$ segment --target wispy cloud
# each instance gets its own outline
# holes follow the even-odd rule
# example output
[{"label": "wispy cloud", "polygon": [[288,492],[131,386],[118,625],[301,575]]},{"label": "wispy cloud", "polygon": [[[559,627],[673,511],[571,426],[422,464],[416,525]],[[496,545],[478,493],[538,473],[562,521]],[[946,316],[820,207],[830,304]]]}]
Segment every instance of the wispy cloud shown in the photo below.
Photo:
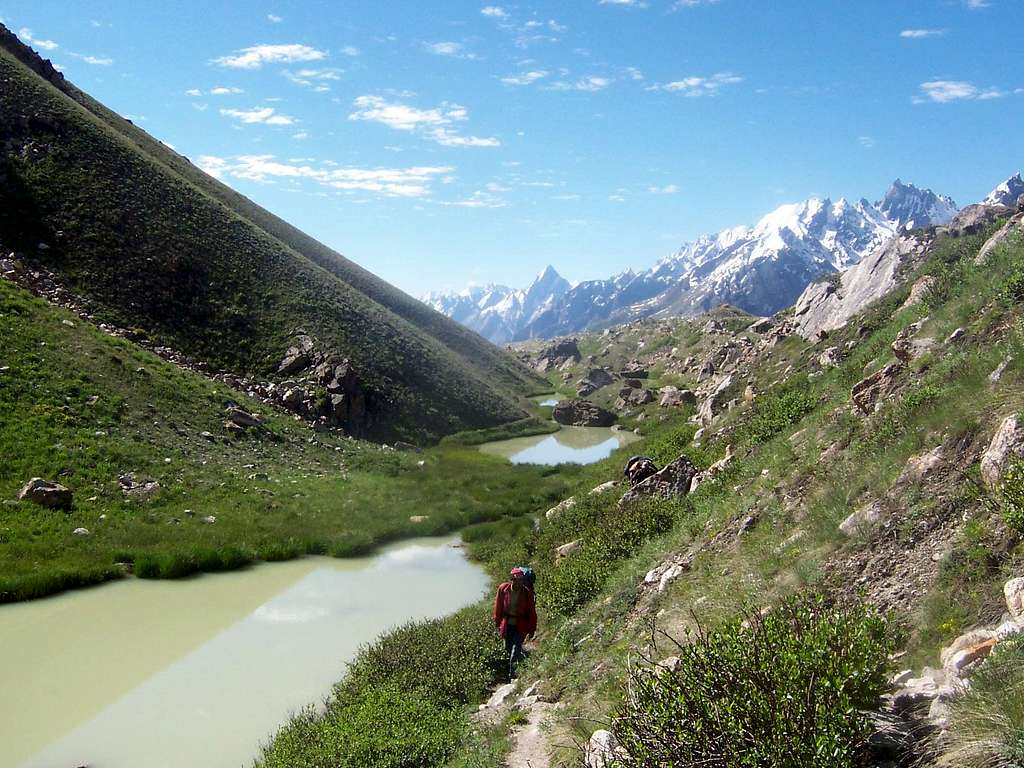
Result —
[{"label": "wispy cloud", "polygon": [[219,57],[212,61],[216,64],[225,67],[243,69],[260,69],[264,64],[279,63],[292,63],[322,60],[328,55],[324,52],[306,45],[296,44],[281,44],[277,45],[257,45],[242,49],[232,54]]},{"label": "wispy cloud", "polygon": [[112,58],[101,56],[86,55],[72,52],[70,55],[75,58],[80,60],[87,64],[97,66],[109,66],[115,62]]},{"label": "wispy cloud", "polygon": [[503,19],[509,16],[508,12],[503,8],[499,6],[486,6],[480,10],[482,15],[494,18],[499,18]]},{"label": "wispy cloud", "polygon": [[465,51],[463,44],[451,41],[444,41],[425,45],[427,51],[435,55],[466,59],[475,59],[479,57],[474,53]]},{"label": "wispy cloud", "polygon": [[548,72],[541,70],[532,70],[521,74],[502,77],[500,80],[503,84],[519,86],[529,85],[548,76]]},{"label": "wispy cloud", "polygon": [[945,35],[946,31],[942,29],[905,29],[900,32],[899,37],[906,39],[922,39],[941,36]]},{"label": "wispy cloud", "polygon": [[349,45],[350,46],[345,46],[338,50],[344,55],[351,57],[356,57],[361,53],[357,47]]},{"label": "wispy cloud", "polygon": [[867,135],[863,135],[858,138],[858,142],[863,148],[868,149],[873,149],[876,145],[876,141],[874,137]]},{"label": "wispy cloud", "polygon": [[454,103],[444,102],[438,107],[430,109],[422,109],[398,102],[390,102],[381,96],[365,95],[356,98],[353,103],[356,110],[349,115],[348,119],[354,121],[376,122],[393,129],[409,132],[421,130],[427,137],[444,146],[483,147],[500,147],[500,141],[495,138],[482,138],[474,136],[462,136],[450,127],[454,123],[466,121],[469,117],[466,108]]},{"label": "wispy cloud", "polygon": [[586,92],[595,92],[600,91],[608,87],[612,81],[608,78],[596,76],[589,76],[571,82],[565,81],[559,81],[551,84],[550,88],[553,90],[568,91],[572,90]]},{"label": "wispy cloud", "polygon": [[677,0],[673,3],[672,10],[676,10],[684,8],[690,8],[702,5],[708,5],[717,4],[720,0]]},{"label": "wispy cloud", "polygon": [[679,191],[679,187],[675,184],[669,184],[662,186],[649,186],[647,191],[653,194],[661,194],[665,195],[674,194]]},{"label": "wispy cloud", "polygon": [[679,93],[688,97],[697,97],[716,94],[725,86],[739,83],[743,81],[743,77],[729,72],[721,72],[708,77],[693,76],[662,84],[655,84],[646,89],[652,91],[662,91]]},{"label": "wispy cloud", "polygon": [[296,71],[285,71],[284,76],[292,82],[298,85],[309,88],[317,92],[326,92],[331,89],[327,82],[340,80],[343,70],[336,68],[306,68]]},{"label": "wispy cloud", "polygon": [[599,5],[611,5],[625,7],[647,8],[648,4],[643,0],[599,0]]},{"label": "wispy cloud", "polygon": [[1009,94],[996,87],[981,88],[967,81],[935,80],[920,84],[921,93],[912,100],[916,103],[930,102],[943,103],[964,100],[990,100],[1004,97]]},{"label": "wispy cloud", "polygon": [[990,7],[990,0],[965,0],[968,9],[975,10]]},{"label": "wispy cloud", "polygon": [[441,201],[441,205],[459,207],[480,209],[482,208],[493,209],[507,207],[507,202],[491,192],[479,190],[474,192],[466,198],[455,201]]},{"label": "wispy cloud", "polygon": [[243,89],[236,87],[216,86],[209,91],[210,95],[231,95],[244,93]]},{"label": "wispy cloud", "polygon": [[264,107],[262,108],[254,108],[249,110],[223,109],[219,110],[221,115],[239,120],[245,124],[290,125],[294,124],[294,118],[283,114],[278,114],[274,108],[270,107]]},{"label": "wispy cloud", "polygon": [[273,14],[267,14],[266,18],[269,22],[274,23],[280,23],[284,20],[281,16]]},{"label": "wispy cloud", "polygon": [[218,179],[229,177],[270,184],[279,179],[307,179],[327,187],[348,192],[360,191],[378,193],[382,196],[416,198],[431,195],[430,185],[437,177],[451,173],[454,169],[448,166],[417,166],[406,168],[372,168],[340,167],[335,164],[324,167],[316,167],[306,164],[277,161],[273,155],[245,155],[232,158],[209,156],[200,157],[197,164],[202,170]]},{"label": "wispy cloud", "polygon": [[28,28],[21,28],[18,32],[18,36],[24,42],[39,49],[48,51],[57,49],[60,46],[54,40],[37,38],[33,35],[32,30]]}]

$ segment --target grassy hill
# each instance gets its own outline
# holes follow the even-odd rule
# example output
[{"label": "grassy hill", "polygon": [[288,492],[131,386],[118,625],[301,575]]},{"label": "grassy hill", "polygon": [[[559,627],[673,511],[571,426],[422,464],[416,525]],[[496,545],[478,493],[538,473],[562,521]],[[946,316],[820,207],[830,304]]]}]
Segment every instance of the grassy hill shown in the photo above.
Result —
[{"label": "grassy hill", "polygon": [[498,349],[367,272],[200,171],[188,161],[66,82],[4,29],[0,33],[0,135],[4,149],[0,162],[0,244],[59,274],[69,287],[87,298],[99,318],[146,332],[153,339],[218,368],[266,375],[275,369],[297,328],[305,330],[333,352],[350,359],[369,395],[374,435],[429,439],[460,430],[495,426],[524,416],[516,396],[537,385],[531,374]]}]

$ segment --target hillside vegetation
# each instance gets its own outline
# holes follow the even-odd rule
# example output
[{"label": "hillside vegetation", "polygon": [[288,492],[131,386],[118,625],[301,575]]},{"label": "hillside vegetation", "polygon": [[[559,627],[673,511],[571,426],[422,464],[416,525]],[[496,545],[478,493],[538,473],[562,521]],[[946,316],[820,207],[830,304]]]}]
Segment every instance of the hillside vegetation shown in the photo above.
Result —
[{"label": "hillside vegetation", "polygon": [[29,261],[56,272],[70,289],[84,297],[96,318],[145,332],[156,343],[172,347],[217,369],[271,376],[299,329],[353,365],[366,392],[370,419],[356,431],[372,436],[428,440],[460,430],[495,426],[525,416],[516,397],[538,384],[530,374],[501,351],[301,233],[191,165],[189,161],[77,90],[3,29],[0,36],[0,243]]}]

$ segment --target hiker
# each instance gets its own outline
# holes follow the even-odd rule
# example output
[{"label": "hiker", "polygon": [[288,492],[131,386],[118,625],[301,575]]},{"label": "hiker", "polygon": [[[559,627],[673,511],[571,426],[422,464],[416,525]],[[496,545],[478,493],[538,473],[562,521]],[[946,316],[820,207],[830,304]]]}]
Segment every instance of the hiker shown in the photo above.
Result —
[{"label": "hiker", "polygon": [[509,656],[509,681],[514,680],[516,667],[523,655],[523,642],[535,634],[537,621],[535,598],[531,582],[527,577],[527,569],[515,566],[510,572],[510,581],[501,584],[497,589],[493,614],[495,624],[501,636],[505,639],[506,651]]}]

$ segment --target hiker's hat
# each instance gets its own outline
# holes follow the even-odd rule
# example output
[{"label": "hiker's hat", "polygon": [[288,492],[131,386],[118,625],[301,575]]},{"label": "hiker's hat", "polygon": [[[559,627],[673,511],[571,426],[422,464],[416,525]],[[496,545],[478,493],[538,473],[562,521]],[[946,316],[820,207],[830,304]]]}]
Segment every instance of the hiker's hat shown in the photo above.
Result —
[{"label": "hiker's hat", "polygon": [[521,568],[517,566],[512,568],[510,572],[510,576],[514,578],[523,576],[524,572]]}]

